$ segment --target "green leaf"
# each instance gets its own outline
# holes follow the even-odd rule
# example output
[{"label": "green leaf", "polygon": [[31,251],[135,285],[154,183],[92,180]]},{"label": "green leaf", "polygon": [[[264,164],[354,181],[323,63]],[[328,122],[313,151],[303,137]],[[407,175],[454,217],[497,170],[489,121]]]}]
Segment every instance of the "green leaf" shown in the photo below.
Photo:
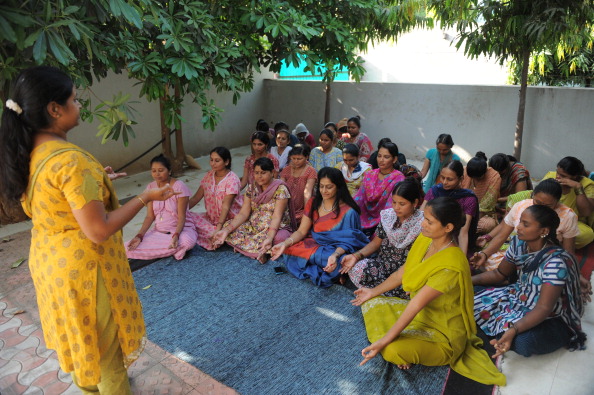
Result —
[{"label": "green leaf", "polygon": [[71,6],[66,7],[63,12],[64,12],[64,15],[69,15],[77,12],[80,8],[79,6],[69,5]]},{"label": "green leaf", "polygon": [[76,40],[80,40],[81,36],[75,24],[72,23],[68,25],[68,27],[75,38]]},{"label": "green leaf", "polygon": [[11,265],[11,269],[18,268],[22,263],[26,261],[27,258],[20,258]]},{"label": "green leaf", "polygon": [[8,41],[12,42],[16,42],[17,38],[16,34],[14,30],[10,25],[8,21],[1,15],[0,16],[0,37],[6,38]]},{"label": "green leaf", "polygon": [[25,39],[24,44],[24,48],[27,48],[34,44],[37,39],[42,32],[42,30],[37,30],[32,33]]},{"label": "green leaf", "polygon": [[37,38],[34,45],[33,50],[33,56],[36,62],[40,64],[44,62],[47,55],[47,48],[46,35],[43,31]]},{"label": "green leaf", "polygon": [[120,5],[120,8],[124,16],[129,22],[133,24],[138,28],[142,28],[142,22],[137,10],[133,7],[127,3],[122,2]]}]

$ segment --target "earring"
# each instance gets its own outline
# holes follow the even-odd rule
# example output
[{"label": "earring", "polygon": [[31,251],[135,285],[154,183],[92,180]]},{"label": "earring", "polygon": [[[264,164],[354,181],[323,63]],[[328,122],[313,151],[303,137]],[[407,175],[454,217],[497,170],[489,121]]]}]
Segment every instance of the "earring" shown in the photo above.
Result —
[{"label": "earring", "polygon": [[540,237],[544,239],[545,238],[549,235],[547,234],[542,234]]}]

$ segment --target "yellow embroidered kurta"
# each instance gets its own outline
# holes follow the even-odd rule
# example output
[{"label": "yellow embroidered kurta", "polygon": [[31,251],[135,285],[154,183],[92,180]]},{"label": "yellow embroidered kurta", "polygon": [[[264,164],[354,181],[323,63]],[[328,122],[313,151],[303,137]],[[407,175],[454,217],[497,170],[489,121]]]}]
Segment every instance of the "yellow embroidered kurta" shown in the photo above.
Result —
[{"label": "yellow embroidered kurta", "polygon": [[[399,364],[403,364],[412,362],[399,360],[397,355],[398,341],[405,340],[405,347],[414,347],[416,339],[417,351],[422,364],[432,366],[449,363],[450,367],[460,374],[476,381],[487,384],[505,385],[505,376],[499,372],[485,351],[481,349],[482,342],[476,335],[476,325],[474,319],[474,297],[468,261],[460,248],[447,248],[435,254],[425,261],[422,260],[432,240],[420,234],[413,244],[404,267],[403,282],[403,289],[410,293],[411,301],[424,285],[443,293],[422,309],[394,342],[382,350],[382,356],[388,361]],[[394,297],[378,296],[361,305],[369,340],[373,343],[383,337],[400,316],[410,301]],[[443,360],[444,355],[449,357]]]},{"label": "yellow embroidered kurta", "polygon": [[[81,209],[88,203],[95,200],[102,202],[108,212],[117,208],[117,200],[112,186],[101,165],[92,156],[71,143],[60,141],[50,141],[35,148],[31,155],[30,185],[23,198],[23,207],[32,220],[33,224],[29,264],[36,292],[42,326],[47,347],[56,350],[61,368],[67,372],[74,371],[82,386],[94,385],[100,382],[99,352],[96,328],[96,291],[97,271],[100,267],[109,294],[112,313],[118,328],[118,337],[124,356],[125,367],[134,361],[143,350],[145,339],[145,326],[141,307],[125,252],[121,231],[117,232],[104,242],[97,244],[88,239],[82,231],[72,213],[72,209]],[[66,150],[51,156],[56,150]],[[50,156],[46,163],[40,163]],[[31,182],[36,175],[34,186]]]}]

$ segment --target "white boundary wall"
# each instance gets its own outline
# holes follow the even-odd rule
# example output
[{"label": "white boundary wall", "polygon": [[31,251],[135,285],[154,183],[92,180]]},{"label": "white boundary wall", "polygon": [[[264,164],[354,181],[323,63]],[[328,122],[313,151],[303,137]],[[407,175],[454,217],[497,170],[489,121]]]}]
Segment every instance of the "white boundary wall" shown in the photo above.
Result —
[{"label": "white boundary wall", "polygon": [[[362,120],[362,131],[369,135],[375,145],[381,137],[389,137],[398,144],[400,150],[411,158],[422,159],[427,150],[435,146],[435,139],[441,133],[451,133],[456,144],[454,150],[465,161],[471,158],[478,150],[484,151],[488,157],[499,152],[513,154],[514,133],[517,114],[519,86],[481,86],[364,82],[360,83],[336,82],[332,84],[331,120],[336,121],[344,117],[360,115]],[[594,89],[577,88],[529,87],[528,91],[522,154],[521,158],[535,178],[540,178],[549,170],[554,170],[559,159],[569,155],[576,156],[583,161],[587,169],[594,170]],[[316,137],[322,128],[325,100],[324,85],[319,82],[264,80],[264,108],[268,119],[285,121],[292,126],[302,121]]]},{"label": "white boundary wall", "polygon": [[[359,83],[335,82],[332,87],[331,119],[335,121],[358,114],[362,119],[362,130],[370,136],[374,144],[382,137],[391,137],[408,157],[422,159],[426,151],[433,146],[438,133],[451,133],[456,144],[454,150],[466,161],[480,149],[490,156],[498,152],[512,153],[519,87],[515,86],[484,86],[365,82]],[[248,144],[258,118],[263,118],[272,124],[282,119],[292,127],[302,121],[316,137],[322,128],[325,100],[324,86],[321,82],[273,80],[270,73],[255,76],[254,91],[243,95],[236,106],[231,103],[231,95],[212,93],[217,105],[224,109],[221,122],[214,133],[203,129],[200,120],[202,115],[198,106],[187,99],[182,115],[187,121],[184,125],[184,142],[187,153],[196,156],[207,154],[216,144],[232,148]],[[589,170],[594,170],[594,89],[569,88],[531,87],[528,91],[522,159],[535,178],[540,178],[564,156],[572,155],[581,159]],[[158,103],[141,101],[133,106],[141,113],[135,128],[138,137],[130,141],[129,147],[124,147],[121,141],[101,145],[97,133],[96,124],[83,123],[69,134],[69,140],[87,149],[106,165],[121,166],[161,139]],[[122,91],[131,93],[133,100],[138,100],[139,87],[122,75],[112,75],[92,88],[99,97],[109,100],[113,94]],[[131,173],[147,169],[149,159],[162,151],[159,146],[138,162],[125,170]]]}]

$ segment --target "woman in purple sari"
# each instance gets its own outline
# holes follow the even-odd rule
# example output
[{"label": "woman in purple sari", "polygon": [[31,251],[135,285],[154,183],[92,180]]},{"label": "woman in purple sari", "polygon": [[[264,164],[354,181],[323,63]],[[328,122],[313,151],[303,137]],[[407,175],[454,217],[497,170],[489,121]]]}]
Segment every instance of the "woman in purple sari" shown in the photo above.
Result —
[{"label": "woman in purple sari", "polygon": [[464,174],[464,168],[461,162],[457,160],[453,160],[445,165],[440,172],[441,182],[431,187],[425,196],[421,209],[423,210],[427,202],[438,197],[450,197],[455,199],[461,206],[466,218],[466,223],[460,230],[458,237],[458,243],[461,250],[468,256],[472,255],[470,249],[475,245],[476,239],[476,232],[479,216],[479,207],[478,200],[474,192],[468,189],[461,188],[461,184]]}]

